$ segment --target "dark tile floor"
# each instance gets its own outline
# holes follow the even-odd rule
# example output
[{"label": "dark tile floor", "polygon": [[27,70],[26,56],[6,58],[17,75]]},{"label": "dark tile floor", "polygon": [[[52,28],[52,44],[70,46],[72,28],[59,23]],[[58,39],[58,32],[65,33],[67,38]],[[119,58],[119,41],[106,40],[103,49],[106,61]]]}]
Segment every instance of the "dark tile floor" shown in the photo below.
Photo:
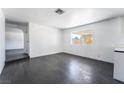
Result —
[{"label": "dark tile floor", "polygon": [[86,58],[81,57],[67,54],[63,53],[58,53],[60,54],[57,54],[35,58],[28,60],[27,59],[13,62],[6,65],[0,77],[0,83],[4,83],[25,84],[116,84],[123,83],[113,79],[113,65],[109,63],[93,60]]},{"label": "dark tile floor", "polygon": [[26,54],[24,53],[24,49],[13,49],[11,50],[6,50],[6,62],[11,62],[17,60],[28,58],[29,58],[28,54]]}]

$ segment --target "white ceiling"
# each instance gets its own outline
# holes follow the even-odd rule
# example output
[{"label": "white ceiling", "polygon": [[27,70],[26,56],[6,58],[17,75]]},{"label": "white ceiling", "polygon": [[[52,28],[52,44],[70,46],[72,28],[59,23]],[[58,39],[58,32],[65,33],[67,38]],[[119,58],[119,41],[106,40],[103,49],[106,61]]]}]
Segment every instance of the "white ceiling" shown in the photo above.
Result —
[{"label": "white ceiling", "polygon": [[83,25],[95,22],[106,19],[118,16],[120,16],[124,15],[124,8],[60,8],[62,9],[66,12],[65,13],[61,15],[59,15],[54,12],[57,9],[55,8],[4,8],[3,11],[5,15],[6,18],[10,20],[24,22],[32,22],[44,25],[55,27],[63,29],[69,28],[81,25]]}]

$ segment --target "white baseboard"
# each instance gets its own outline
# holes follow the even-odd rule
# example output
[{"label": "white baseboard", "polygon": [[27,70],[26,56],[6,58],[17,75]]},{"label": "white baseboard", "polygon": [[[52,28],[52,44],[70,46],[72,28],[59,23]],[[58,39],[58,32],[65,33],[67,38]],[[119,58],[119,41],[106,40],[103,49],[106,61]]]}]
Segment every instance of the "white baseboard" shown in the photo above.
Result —
[{"label": "white baseboard", "polygon": [[39,55],[31,56],[30,54],[30,58],[32,58],[44,56],[50,55],[54,54],[61,53],[61,51],[58,52],[46,53]]}]

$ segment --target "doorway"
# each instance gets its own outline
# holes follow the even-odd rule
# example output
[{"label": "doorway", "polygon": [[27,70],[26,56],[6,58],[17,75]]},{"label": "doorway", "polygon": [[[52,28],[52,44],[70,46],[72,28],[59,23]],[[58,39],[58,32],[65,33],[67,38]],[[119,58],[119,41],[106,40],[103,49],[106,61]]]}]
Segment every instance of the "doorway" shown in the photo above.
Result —
[{"label": "doorway", "polygon": [[8,20],[6,20],[5,29],[5,38],[6,44],[5,42],[6,50],[6,61],[7,63],[10,62],[22,59],[29,58],[29,38],[28,27],[28,23],[17,22]]}]

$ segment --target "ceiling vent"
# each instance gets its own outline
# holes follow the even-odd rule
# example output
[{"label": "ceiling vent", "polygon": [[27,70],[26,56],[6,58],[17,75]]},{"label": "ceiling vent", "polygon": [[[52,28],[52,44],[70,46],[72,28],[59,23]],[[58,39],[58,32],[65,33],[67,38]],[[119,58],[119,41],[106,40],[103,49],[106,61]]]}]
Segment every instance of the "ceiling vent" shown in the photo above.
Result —
[{"label": "ceiling vent", "polygon": [[61,9],[59,8],[54,12],[60,15],[61,15],[65,12]]}]

